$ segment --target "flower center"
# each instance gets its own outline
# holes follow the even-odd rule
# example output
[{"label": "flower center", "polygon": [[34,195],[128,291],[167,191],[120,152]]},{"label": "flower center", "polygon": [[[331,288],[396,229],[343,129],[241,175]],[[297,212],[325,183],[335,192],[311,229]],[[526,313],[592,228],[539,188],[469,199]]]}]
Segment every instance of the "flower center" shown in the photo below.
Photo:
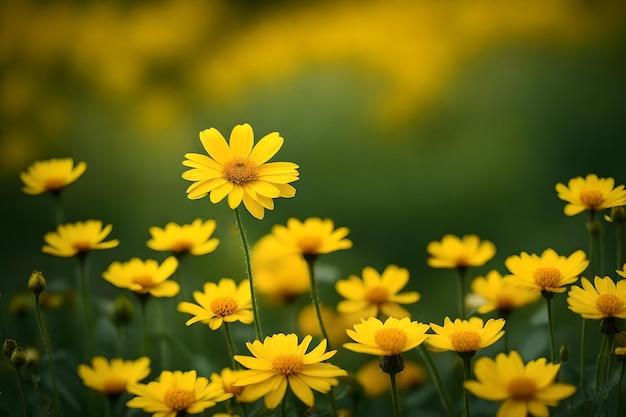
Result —
[{"label": "flower center", "polygon": [[235,313],[238,309],[238,304],[236,300],[231,297],[225,296],[223,297],[218,297],[213,300],[210,305],[212,311],[216,316],[221,317],[227,316]]},{"label": "flower center", "polygon": [[300,372],[304,366],[303,359],[302,355],[290,354],[283,354],[275,357],[272,361],[272,369],[276,376],[277,375],[286,376]]},{"label": "flower center", "polygon": [[395,355],[402,353],[403,349],[406,345],[407,335],[405,331],[395,328],[383,328],[375,332],[374,336],[374,340],[379,347],[387,352],[389,357]]},{"label": "flower center", "polygon": [[533,277],[537,285],[543,288],[558,287],[560,282],[561,277],[561,273],[558,268],[550,267],[542,267],[536,269],[533,273]]},{"label": "flower center", "polygon": [[580,195],[580,199],[583,204],[589,208],[595,209],[601,205],[604,201],[603,195],[600,191],[596,190],[584,190],[586,191],[581,191]]},{"label": "flower center", "polygon": [[92,249],[92,247],[93,247],[91,243],[87,241],[77,241],[72,244],[72,247],[77,251],[83,253],[81,252],[86,252]]},{"label": "flower center", "polygon": [[137,275],[139,276],[134,276],[131,281],[133,284],[137,284],[144,288],[148,288],[154,286],[154,283],[151,275]]},{"label": "flower center", "polygon": [[177,388],[170,388],[165,392],[164,399],[164,404],[172,410],[179,411],[184,411],[192,405],[195,401],[195,395],[194,391]]},{"label": "flower center", "polygon": [[319,236],[312,236],[308,235],[310,236],[305,236],[301,237],[298,241],[298,246],[303,254],[317,254],[320,246],[321,246],[321,240]]},{"label": "flower center", "polygon": [[389,294],[387,289],[383,287],[371,287],[367,292],[365,297],[370,303],[379,305],[384,303],[389,300]]},{"label": "flower center", "polygon": [[182,252],[186,252],[190,251],[193,246],[193,243],[188,240],[179,240],[171,244],[170,250],[173,252],[177,253]]},{"label": "flower center", "polygon": [[48,190],[54,191],[59,190],[65,187],[67,183],[65,178],[59,177],[54,177],[47,179],[45,182],[45,189]]},{"label": "flower center", "polygon": [[598,310],[602,314],[607,317],[613,317],[624,308],[624,301],[615,295],[611,294],[603,294],[599,296],[596,302],[596,306]]},{"label": "flower center", "polygon": [[256,180],[258,172],[258,166],[247,158],[237,157],[225,163],[223,167],[224,178],[234,184],[243,185]]},{"label": "flower center", "polygon": [[480,347],[481,338],[478,332],[472,331],[461,330],[455,332],[450,335],[450,339],[455,351],[458,352],[473,352],[477,351]]},{"label": "flower center", "polygon": [[533,379],[526,377],[516,377],[511,379],[508,385],[507,389],[511,397],[516,400],[525,401],[529,400],[533,398],[537,388],[536,383]]},{"label": "flower center", "polygon": [[112,377],[104,381],[103,388],[103,392],[107,394],[119,394],[125,391],[126,387],[126,381],[122,379]]},{"label": "flower center", "polygon": [[503,310],[511,310],[515,307],[515,303],[513,297],[510,296],[512,295],[506,294],[500,294],[497,298],[496,305],[498,309]]}]

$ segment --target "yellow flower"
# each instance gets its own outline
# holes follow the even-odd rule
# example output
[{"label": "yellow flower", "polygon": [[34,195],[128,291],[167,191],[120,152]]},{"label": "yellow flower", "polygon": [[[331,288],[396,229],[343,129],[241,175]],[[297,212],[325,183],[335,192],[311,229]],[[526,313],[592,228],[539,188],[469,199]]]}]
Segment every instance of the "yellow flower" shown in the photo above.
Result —
[{"label": "yellow flower", "polygon": [[157,380],[145,384],[139,383],[128,387],[128,392],[137,396],[126,402],[126,407],[141,409],[148,413],[154,413],[152,417],[174,417],[184,414],[198,414],[220,402],[232,397],[231,393],[225,393],[220,384],[210,382],[206,377],[197,377],[196,370],[186,372],[176,371],[163,371]]},{"label": "yellow flower", "polygon": [[121,288],[125,288],[139,294],[149,294],[156,297],[172,297],[178,294],[180,290],[180,286],[177,282],[168,279],[176,270],[178,266],[178,261],[173,255],[164,260],[160,266],[156,260],[150,259],[143,261],[138,258],[133,258],[129,261],[123,263],[114,261],[102,275],[104,279],[108,281],[115,286]]},{"label": "yellow flower", "polygon": [[366,318],[378,316],[379,312],[388,316],[399,318],[412,316],[410,312],[399,305],[416,303],[421,298],[420,293],[413,291],[398,294],[407,284],[409,280],[409,270],[395,265],[388,265],[381,275],[372,267],[365,267],[362,271],[362,279],[355,275],[351,275],[345,280],[339,280],[335,286],[336,291],[343,297],[347,299],[338,303],[337,310],[344,313],[351,313],[360,312],[362,317]]},{"label": "yellow flower", "polygon": [[615,182],[613,178],[599,178],[594,174],[588,174],[586,178],[578,177],[570,179],[567,186],[559,182],[555,188],[558,193],[558,197],[568,203],[564,208],[565,215],[570,216],[576,215],[586,210],[592,211],[598,211],[613,207],[626,205],[626,191],[623,184],[615,188],[614,187]]},{"label": "yellow flower", "polygon": [[608,276],[602,278],[597,275],[594,279],[594,285],[586,278],[581,279],[582,288],[577,286],[572,286],[568,294],[567,303],[570,310],[586,319],[593,319],[597,320],[610,317],[614,317],[623,319],[626,318],[626,280],[621,280],[616,283]]},{"label": "yellow flower", "polygon": [[616,273],[621,276],[621,277],[626,278],[626,263],[625,263],[622,268],[621,270],[616,270]]},{"label": "yellow flower", "polygon": [[58,193],[68,185],[76,181],[85,171],[87,167],[86,162],[80,162],[75,166],[72,158],[55,158],[47,160],[38,161],[29,166],[27,170],[20,173],[20,177],[25,186],[21,189],[25,194],[36,195],[48,192]]},{"label": "yellow flower", "polygon": [[[368,397],[376,397],[390,390],[391,385],[389,376],[380,369],[380,360],[372,360],[363,365],[356,373],[356,379],[364,390],[364,394]],[[396,375],[396,381],[398,390],[403,390],[414,389],[422,385],[426,379],[426,373],[422,366],[412,361],[405,361],[403,370]]]},{"label": "yellow flower", "polygon": [[314,406],[314,395],[312,389],[325,394],[330,391],[332,387],[338,385],[337,377],[347,375],[346,371],[334,365],[323,362],[336,354],[336,350],[325,352],[327,344],[325,339],[310,352],[306,353],[312,339],[310,335],[305,336],[299,345],[297,335],[280,333],[265,338],[263,343],[256,339],[253,343],[247,342],[246,345],[254,357],[239,355],[235,355],[234,359],[249,370],[244,370],[234,385],[247,387],[250,396],[256,399],[263,397],[267,409],[274,409],[280,404],[284,397],[288,385],[291,390],[302,402],[310,407]]},{"label": "yellow flower", "polygon": [[115,358],[108,361],[103,357],[99,356],[93,358],[91,368],[87,365],[83,364],[78,365],[78,374],[82,380],[85,386],[102,393],[110,395],[117,395],[126,391],[128,387],[147,377],[150,373],[150,359],[147,357],[142,357],[134,361]]},{"label": "yellow flower", "polygon": [[286,254],[281,252],[281,245],[273,235],[269,234],[264,236],[255,243],[252,248],[251,266],[253,272],[255,287],[258,293],[264,295],[273,300],[281,302],[293,300],[297,295],[310,293],[310,275],[307,263],[299,254]]},{"label": "yellow flower", "polygon": [[305,256],[316,256],[322,254],[326,254],[340,250],[352,248],[352,242],[345,237],[350,233],[347,227],[334,228],[333,220],[314,217],[308,218],[303,223],[295,218],[290,218],[287,222],[287,226],[279,225],[273,226],[271,233],[282,246],[285,253],[296,253]]},{"label": "yellow flower", "polygon": [[566,291],[565,285],[575,282],[588,265],[588,261],[585,254],[582,250],[577,250],[568,257],[560,256],[552,249],[546,249],[541,256],[534,254],[530,255],[523,251],[519,256],[515,255],[508,257],[505,261],[505,265],[510,272],[519,279],[518,281],[521,286],[537,291],[557,293],[562,293]]},{"label": "yellow flower", "polygon": [[169,251],[176,254],[190,253],[192,255],[204,255],[213,252],[219,244],[219,240],[211,237],[215,230],[217,223],[213,220],[208,220],[204,222],[200,219],[196,219],[190,224],[179,225],[170,221],[164,228],[154,226],[149,228],[151,239],[147,241],[147,246],[151,249],[157,251]]},{"label": "yellow flower", "polygon": [[251,402],[256,400],[248,394],[249,390],[244,387],[233,385],[240,375],[241,376],[243,371],[239,370],[233,370],[229,368],[225,368],[219,373],[213,373],[211,376],[211,382],[216,383],[222,386],[224,391],[233,395],[236,401],[241,403],[244,402]]},{"label": "yellow flower", "polygon": [[494,257],[496,251],[495,246],[492,242],[486,240],[482,241],[475,235],[467,235],[460,238],[454,235],[448,234],[439,241],[430,242],[427,246],[427,251],[431,257],[427,259],[428,265],[434,268],[466,268],[472,266],[481,266]]},{"label": "yellow flower", "polygon": [[421,344],[429,337],[425,332],[429,329],[429,325],[412,321],[407,317],[400,319],[392,317],[387,318],[384,323],[375,317],[371,317],[367,319],[361,319],[362,322],[354,325],[354,330],[348,329],[346,331],[349,337],[358,343],[345,343],[342,347],[355,352],[379,356],[394,356],[413,349]]},{"label": "yellow flower", "polygon": [[492,270],[487,273],[485,277],[481,276],[474,278],[471,284],[472,292],[483,299],[484,303],[478,307],[478,313],[485,314],[497,310],[501,312],[507,312],[520,307],[537,301],[542,296],[539,292],[520,287],[516,278],[510,275],[503,277],[497,270]]},{"label": "yellow flower", "polygon": [[485,324],[481,318],[476,317],[472,317],[467,320],[456,319],[453,323],[449,317],[445,317],[443,327],[433,323],[429,325],[436,334],[428,335],[428,345],[438,351],[454,351],[458,353],[469,352],[475,352],[480,349],[485,348],[493,344],[501,338],[504,334],[503,328],[505,324],[505,320],[501,318],[497,319],[489,319]]},{"label": "yellow flower", "polygon": [[267,163],[278,151],[283,143],[283,139],[277,131],[266,135],[255,146],[252,127],[248,124],[234,126],[228,143],[219,131],[214,128],[207,129],[200,132],[200,140],[208,155],[187,152],[183,165],[192,168],[182,174],[182,178],[193,182],[187,189],[188,199],[199,199],[209,194],[210,201],[215,204],[221,201],[228,195],[228,204],[231,209],[235,209],[243,202],[247,210],[255,217],[261,220],[264,216],[264,208],[271,210],[274,208],[273,198],[295,196],[295,188],[288,184],[299,179],[298,165],[288,162],[277,162]]},{"label": "yellow flower", "polygon": [[491,401],[504,401],[498,410],[496,417],[525,417],[530,414],[534,416],[549,416],[548,406],[556,406],[558,402],[572,395],[576,390],[575,386],[563,383],[554,382],[561,364],[548,363],[544,357],[524,364],[519,354],[515,351],[511,351],[508,355],[501,353],[496,356],[495,360],[487,357],[482,357],[476,360],[473,370],[476,380],[464,381],[463,387],[477,397]]},{"label": "yellow flower", "polygon": [[108,225],[103,228],[102,222],[97,220],[86,220],[88,221],[69,224],[59,225],[56,231],[47,233],[44,237],[46,244],[42,247],[42,251],[55,256],[64,257],[69,257],[77,255],[82,255],[92,250],[113,248],[119,246],[119,240],[115,239],[108,241],[104,241],[112,229],[112,225]]},{"label": "yellow flower", "polygon": [[245,324],[249,324],[253,322],[253,314],[251,310],[251,294],[248,280],[243,280],[238,287],[233,279],[227,278],[222,278],[218,283],[208,282],[204,284],[204,292],[194,291],[193,296],[198,304],[194,304],[189,302],[181,302],[178,306],[178,311],[195,315],[186,322],[187,326],[197,322],[202,322],[208,325],[212,330],[216,330],[221,326],[223,322],[232,322],[239,321]]}]

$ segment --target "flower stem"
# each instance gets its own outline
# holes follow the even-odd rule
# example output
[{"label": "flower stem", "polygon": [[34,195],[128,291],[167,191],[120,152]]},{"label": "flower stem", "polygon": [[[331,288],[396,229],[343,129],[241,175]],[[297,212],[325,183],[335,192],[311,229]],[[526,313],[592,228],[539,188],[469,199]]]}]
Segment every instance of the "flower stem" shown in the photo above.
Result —
[{"label": "flower stem", "polygon": [[236,219],[236,224],[238,229],[244,255],[247,276],[249,281],[251,295],[252,307],[254,318],[254,322],[256,337],[258,340],[262,341],[263,334],[261,328],[260,318],[259,317],[258,304],[251,266],[250,249],[244,226],[241,218],[240,207],[238,207],[234,210]]},{"label": "flower stem", "polygon": [[49,364],[54,397],[53,410],[53,415],[60,415],[59,407],[58,392],[55,369],[52,356],[50,339],[44,322],[41,314],[41,310],[39,302],[39,293],[34,293],[34,299],[36,319],[38,326],[43,346],[46,353]]},{"label": "flower stem", "polygon": [[239,364],[235,361],[234,356],[237,354],[236,349],[233,343],[231,334],[229,326],[229,323],[225,322],[223,322],[226,339],[227,344],[232,363],[233,369],[235,370],[240,369]]},{"label": "flower stem", "polygon": [[22,413],[23,417],[27,417],[27,411],[25,398],[24,391],[24,385],[23,380],[21,376],[19,368],[12,366],[15,371],[18,380],[18,384],[22,408]]},{"label": "flower stem", "polygon": [[623,225],[619,223],[616,227],[616,253],[617,269],[621,270],[623,268],[624,264],[622,260],[622,231]]},{"label": "flower stem", "polygon": [[78,256],[79,264],[78,270],[81,299],[81,303],[83,312],[85,327],[85,332],[87,344],[87,353],[89,358],[93,358],[95,350],[93,336],[93,327],[91,312],[88,300],[88,292],[87,283],[88,269],[87,254],[83,253]]},{"label": "flower stem", "polygon": [[[469,352],[464,352],[458,355],[462,358],[464,369],[464,380],[466,381],[472,379],[471,359],[475,352],[469,354]],[[464,389],[464,399],[465,417],[470,417],[469,396],[469,392]]]},{"label": "flower stem", "polygon": [[587,399],[587,391],[585,388],[585,373],[584,369],[585,365],[585,348],[586,320],[584,317],[582,320],[581,334],[580,345],[580,388],[583,392],[586,401]]},{"label": "flower stem", "polygon": [[396,374],[394,373],[389,373],[389,375],[391,383],[391,393],[392,399],[393,413],[394,417],[399,417],[401,416],[401,412],[398,393],[397,390],[396,378]]},{"label": "flower stem", "polygon": [[60,191],[52,194],[55,202],[55,217],[56,225],[57,227],[64,222],[64,212],[61,195]]},{"label": "flower stem", "polygon": [[618,417],[620,414],[619,408],[620,406],[620,401],[621,387],[624,375],[625,365],[626,361],[623,360],[623,356],[621,361],[619,378],[617,384],[616,400],[615,405],[615,417]]},{"label": "flower stem", "polygon": [[464,267],[457,268],[459,275],[458,287],[459,307],[460,313],[459,311],[459,316],[463,321],[465,318],[465,314],[466,310],[465,305],[465,282],[466,268]]},{"label": "flower stem", "polygon": [[442,383],[441,378],[434,363],[432,359],[428,353],[427,349],[422,345],[420,351],[425,361],[427,367],[429,371],[437,389],[441,401],[446,411],[447,417],[455,417],[456,415],[452,406],[451,401],[449,395],[447,391]]},{"label": "flower stem", "polygon": [[149,356],[149,340],[147,320],[147,308],[148,294],[137,294],[140,302],[142,319],[142,326],[143,350],[142,355]]},{"label": "flower stem", "polygon": [[315,271],[314,264],[316,257],[312,256],[304,256],[308,266],[310,279],[310,288],[311,298],[314,305],[322,336],[327,342],[327,346],[329,350],[332,348],[324,323],[322,315],[320,302],[318,294],[317,285],[317,281],[315,275]]},{"label": "flower stem", "polygon": [[542,291],[542,296],[546,299],[547,305],[548,324],[549,330],[550,342],[550,346],[551,362],[556,364],[556,354],[554,336],[553,313],[552,304],[552,300],[554,293],[546,291]]}]

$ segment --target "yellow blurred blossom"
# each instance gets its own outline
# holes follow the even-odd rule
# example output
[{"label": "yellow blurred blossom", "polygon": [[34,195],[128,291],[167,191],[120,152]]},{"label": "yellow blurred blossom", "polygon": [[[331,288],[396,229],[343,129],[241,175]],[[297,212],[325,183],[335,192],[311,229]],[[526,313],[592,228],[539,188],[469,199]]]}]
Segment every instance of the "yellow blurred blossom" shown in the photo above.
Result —
[{"label": "yellow blurred blossom", "polygon": [[503,277],[497,270],[491,270],[484,276],[479,276],[473,279],[471,283],[471,288],[474,294],[480,296],[484,301],[477,309],[477,313],[484,314],[497,310],[501,313],[506,313],[512,310],[537,301],[541,296],[539,292],[535,291],[531,291],[526,288],[522,288],[515,277],[508,275]]},{"label": "yellow blurred blossom", "polygon": [[448,234],[443,237],[441,241],[432,241],[427,246],[427,251],[430,256],[427,260],[428,265],[434,268],[453,268],[463,269],[472,266],[481,266],[494,257],[496,251],[495,246],[492,242],[485,240],[481,241],[477,235],[466,235],[461,238],[452,234]]},{"label": "yellow blurred blossom", "polygon": [[115,239],[107,241],[104,241],[110,233],[112,229],[112,225],[103,226],[102,222],[98,220],[86,220],[88,221],[59,225],[56,231],[47,233],[44,237],[46,244],[42,248],[42,252],[61,257],[70,257],[78,255],[83,255],[92,250],[109,249],[119,246],[119,240]]},{"label": "yellow blurred blossom", "polygon": [[185,224],[181,225],[171,222],[167,224],[162,228],[154,226],[149,228],[151,239],[147,241],[146,245],[151,249],[157,251],[168,251],[178,255],[188,253],[192,255],[204,255],[215,251],[220,241],[216,238],[210,238],[216,229],[216,222],[213,220],[202,221],[201,219],[196,219],[190,224]]},{"label": "yellow blurred blossom", "polygon": [[112,262],[104,273],[103,271],[102,277],[116,287],[128,289],[138,294],[147,294],[157,297],[172,297],[178,294],[180,290],[180,285],[176,282],[168,278],[172,277],[178,266],[178,261],[174,256],[170,256],[160,264],[155,260],[152,259],[142,260],[138,258],[133,258],[126,262]]},{"label": "yellow blurred blossom", "polygon": [[46,192],[59,193],[68,185],[74,182],[85,172],[87,165],[84,161],[74,165],[73,158],[54,158],[48,160],[38,161],[29,166],[26,171],[20,172],[20,177],[24,184],[22,191],[27,194],[36,195]]},{"label": "yellow blurred blossom", "polygon": [[78,374],[82,380],[85,386],[102,393],[110,395],[118,395],[124,393],[128,387],[138,382],[147,377],[150,373],[150,359],[147,357],[142,357],[134,361],[130,360],[123,360],[119,358],[108,360],[103,357],[99,356],[93,358],[91,366],[83,364],[78,365]]},{"label": "yellow blurred blossom", "polygon": [[349,234],[349,229],[346,227],[335,228],[333,221],[330,219],[322,219],[317,217],[308,218],[303,222],[295,218],[289,218],[286,225],[277,225],[273,226],[271,233],[276,239],[281,247],[281,253],[295,253],[305,256],[316,256],[322,254],[327,254],[339,250],[350,249],[353,242],[345,237]]},{"label": "yellow blurred blossom", "polygon": [[559,182],[555,187],[558,193],[558,197],[568,203],[564,208],[564,213],[568,216],[573,216],[585,211],[600,211],[609,208],[626,205],[626,191],[623,184],[615,188],[615,180],[612,178],[600,178],[595,174],[588,174],[586,178],[578,177],[569,180],[567,186]]}]

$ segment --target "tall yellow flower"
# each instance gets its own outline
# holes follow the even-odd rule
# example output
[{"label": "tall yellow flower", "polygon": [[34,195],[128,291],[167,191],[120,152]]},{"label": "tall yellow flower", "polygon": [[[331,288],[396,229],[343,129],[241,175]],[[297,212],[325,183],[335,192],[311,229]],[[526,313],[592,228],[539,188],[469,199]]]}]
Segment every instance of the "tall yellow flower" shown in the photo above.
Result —
[{"label": "tall yellow flower", "polygon": [[443,327],[431,322],[430,326],[435,333],[428,336],[428,345],[438,351],[453,351],[459,353],[474,352],[492,345],[504,335],[504,330],[505,320],[501,318],[497,319],[490,319],[484,323],[482,319],[477,317],[472,317],[467,320],[463,320],[457,319],[453,322],[449,317],[445,317]]},{"label": "tall yellow flower", "polygon": [[196,370],[186,372],[176,371],[163,371],[156,381],[152,381],[147,384],[138,383],[128,387],[128,392],[137,396],[127,402],[126,406],[130,408],[142,409],[148,413],[154,413],[152,417],[176,417],[185,414],[198,414],[220,402],[232,397],[231,393],[225,393],[220,384],[211,382],[205,377],[198,377]]},{"label": "tall yellow flower", "polygon": [[410,312],[399,305],[415,303],[421,298],[420,294],[415,291],[399,293],[407,284],[409,280],[409,270],[395,265],[388,265],[381,275],[372,267],[365,267],[362,271],[362,279],[355,275],[351,275],[345,280],[339,280],[335,286],[337,292],[346,299],[339,302],[337,308],[338,312],[349,313],[360,312],[362,317],[366,318],[376,316],[381,313],[387,316],[399,318],[412,316]]},{"label": "tall yellow flower", "polygon": [[348,329],[346,331],[349,337],[357,343],[346,343],[342,346],[347,349],[355,352],[378,356],[394,356],[415,348],[423,343],[430,336],[425,332],[429,329],[429,325],[412,321],[407,317],[400,319],[392,317],[387,318],[384,323],[375,317],[371,317],[367,319],[361,319],[362,322],[354,325],[354,330]]},{"label": "tall yellow flower", "polygon": [[352,242],[345,237],[350,233],[348,227],[340,227],[336,229],[332,220],[314,217],[308,218],[303,222],[295,218],[291,218],[287,221],[287,225],[277,225],[273,226],[271,233],[276,239],[282,247],[283,253],[296,253],[305,256],[316,256],[322,254],[326,254],[340,250],[352,248]]},{"label": "tall yellow flower", "polygon": [[532,290],[550,293],[562,293],[566,291],[565,286],[576,281],[578,277],[585,269],[589,263],[585,253],[581,250],[577,250],[568,257],[558,255],[553,249],[546,249],[540,256],[523,252],[519,256],[515,255],[508,257],[505,261],[505,265],[512,274],[517,277],[520,285]]},{"label": "tall yellow flower", "polygon": [[584,318],[598,320],[613,317],[622,319],[626,318],[626,280],[621,280],[615,283],[612,278],[606,276],[602,278],[596,275],[593,286],[587,278],[581,278],[582,288],[578,286],[572,286],[568,294],[567,303],[570,310]]},{"label": "tall yellow flower", "polygon": [[208,220],[204,222],[200,219],[196,219],[190,224],[185,224],[181,225],[171,222],[167,224],[164,228],[154,226],[149,228],[151,239],[147,241],[147,246],[151,249],[157,251],[168,251],[178,255],[188,253],[192,255],[204,255],[215,251],[219,243],[218,238],[210,238],[216,229],[216,222],[213,220]]},{"label": "tall yellow flower", "polygon": [[474,294],[480,296],[485,302],[477,308],[478,313],[485,314],[497,310],[502,313],[506,313],[512,310],[537,301],[542,296],[539,292],[520,287],[517,279],[510,275],[503,277],[497,270],[491,270],[484,276],[479,276],[473,279],[471,284],[471,288]]},{"label": "tall yellow flower", "polygon": [[288,184],[298,180],[298,165],[288,162],[268,162],[280,149],[284,141],[277,131],[264,136],[255,146],[252,127],[248,124],[234,126],[228,143],[219,131],[214,128],[207,129],[200,132],[200,140],[208,155],[187,152],[183,165],[192,168],[182,174],[182,178],[193,182],[187,189],[188,199],[199,199],[209,194],[210,201],[215,204],[221,201],[228,195],[228,204],[231,209],[235,209],[243,202],[247,210],[255,217],[261,220],[264,216],[264,208],[270,210],[274,208],[273,198],[282,197],[293,197],[296,189]]},{"label": "tall yellow flower", "polygon": [[466,268],[472,266],[481,266],[494,257],[496,250],[495,246],[492,242],[485,240],[481,241],[477,235],[466,235],[461,238],[455,235],[447,234],[439,241],[430,242],[427,246],[427,252],[431,255],[427,260],[428,265],[434,268],[448,268],[452,269],[459,268]]},{"label": "tall yellow flower", "polygon": [[102,222],[98,220],[86,220],[88,221],[69,224],[59,225],[56,231],[45,234],[44,239],[46,243],[42,248],[42,252],[61,257],[70,257],[78,255],[82,255],[92,250],[107,249],[113,248],[119,246],[119,240],[115,239],[107,241],[103,241],[110,233],[112,229],[112,225],[103,226]]},{"label": "tall yellow flower", "polygon": [[179,293],[180,287],[178,283],[169,279],[174,273],[178,266],[178,261],[174,256],[170,256],[163,261],[160,265],[156,260],[150,259],[143,261],[138,258],[133,258],[129,261],[123,263],[119,262],[115,262],[111,263],[106,271],[102,274],[103,278],[115,286],[121,288],[125,288],[139,294],[149,294],[155,297],[172,297]]},{"label": "tall yellow flower", "polygon": [[204,292],[194,291],[193,296],[198,304],[194,304],[189,302],[180,302],[177,309],[182,312],[195,315],[186,322],[187,326],[197,322],[202,322],[206,324],[214,331],[221,326],[223,322],[231,322],[240,321],[245,324],[249,324],[253,322],[253,314],[251,310],[251,295],[248,280],[243,280],[238,286],[233,279],[227,278],[222,278],[218,283],[208,282],[204,284]]},{"label": "tall yellow flower", "polygon": [[78,365],[77,371],[85,386],[102,393],[110,395],[119,395],[126,391],[128,387],[138,382],[147,377],[150,373],[150,359],[147,357],[142,357],[134,361],[115,358],[108,361],[103,357],[99,356],[93,358],[91,367],[87,365],[83,364]]},{"label": "tall yellow flower", "polygon": [[87,165],[85,162],[79,162],[75,167],[73,158],[53,158],[48,160],[40,161],[35,162],[24,171],[19,174],[24,186],[22,190],[25,194],[36,195],[46,192],[59,193],[68,185],[74,182],[85,172]]},{"label": "tall yellow flower", "polygon": [[247,387],[248,394],[255,399],[263,397],[267,409],[274,409],[280,404],[284,397],[287,387],[305,404],[312,408],[315,401],[313,390],[323,393],[329,392],[333,386],[338,385],[337,377],[347,375],[346,371],[334,365],[324,362],[336,354],[335,350],[326,352],[327,341],[323,339],[320,344],[308,353],[306,352],[312,339],[310,335],[305,336],[299,345],[297,335],[280,333],[265,338],[263,342],[256,340],[252,343],[247,341],[246,345],[253,356],[234,355],[235,360],[247,368],[235,381],[234,385]]},{"label": "tall yellow flower", "polygon": [[503,402],[497,412],[496,417],[525,417],[529,415],[538,416],[549,416],[548,406],[557,406],[558,402],[574,394],[576,386],[555,381],[561,364],[548,363],[546,359],[542,358],[524,363],[520,355],[515,351],[511,351],[508,355],[504,353],[498,354],[494,360],[487,357],[482,357],[476,360],[473,370],[476,380],[464,381],[463,387],[477,397],[491,401]]},{"label": "tall yellow flower", "polygon": [[600,211],[609,208],[626,205],[626,191],[623,184],[614,188],[615,180],[612,178],[600,178],[595,174],[588,174],[586,178],[578,177],[570,179],[567,186],[561,183],[556,184],[555,188],[560,199],[568,203],[564,208],[565,215],[569,216],[573,216],[585,211]]}]

